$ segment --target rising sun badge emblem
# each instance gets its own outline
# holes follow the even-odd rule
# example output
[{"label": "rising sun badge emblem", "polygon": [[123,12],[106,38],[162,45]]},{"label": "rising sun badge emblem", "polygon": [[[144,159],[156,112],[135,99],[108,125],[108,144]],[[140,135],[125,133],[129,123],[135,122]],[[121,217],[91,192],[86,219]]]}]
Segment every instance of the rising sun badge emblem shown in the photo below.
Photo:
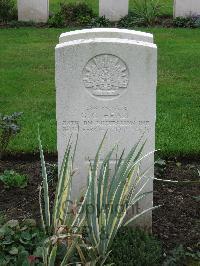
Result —
[{"label": "rising sun badge emblem", "polygon": [[123,60],[118,57],[114,55],[108,54],[100,54],[90,59],[86,65],[83,70],[83,81],[85,86],[90,93],[94,96],[109,99],[120,95],[124,92],[128,85],[129,79],[129,75],[127,66]]}]

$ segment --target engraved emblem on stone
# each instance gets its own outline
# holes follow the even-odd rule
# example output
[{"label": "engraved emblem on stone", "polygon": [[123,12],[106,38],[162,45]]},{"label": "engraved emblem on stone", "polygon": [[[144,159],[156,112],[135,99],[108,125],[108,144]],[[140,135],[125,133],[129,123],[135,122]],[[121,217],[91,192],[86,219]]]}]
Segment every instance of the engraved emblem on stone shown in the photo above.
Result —
[{"label": "engraved emblem on stone", "polygon": [[88,61],[83,70],[83,81],[86,88],[92,95],[97,97],[109,99],[116,97],[122,94],[127,88],[129,80],[129,74],[127,66],[123,60],[118,57],[114,55],[108,54],[101,54],[94,57]]}]

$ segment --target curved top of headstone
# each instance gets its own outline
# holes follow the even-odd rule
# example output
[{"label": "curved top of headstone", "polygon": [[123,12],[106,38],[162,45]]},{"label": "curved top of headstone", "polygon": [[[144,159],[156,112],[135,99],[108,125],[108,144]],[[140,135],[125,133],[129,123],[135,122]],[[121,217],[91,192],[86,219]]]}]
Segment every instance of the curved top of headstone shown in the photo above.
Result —
[{"label": "curved top of headstone", "polygon": [[130,44],[138,46],[142,46],[146,47],[155,48],[157,49],[157,45],[153,43],[141,41],[139,40],[133,40],[114,38],[93,38],[89,39],[77,39],[70,41],[68,41],[57,44],[55,48],[57,49],[66,47],[78,45],[85,44],[101,43],[106,44],[106,43],[115,44]]},{"label": "curved top of headstone", "polygon": [[139,31],[123,29],[113,28],[92,28],[94,29],[89,29],[77,30],[64,33],[61,34],[59,39],[59,43],[60,43],[82,39],[102,38],[115,38],[133,40],[147,42],[153,43],[153,36],[152,34]]}]

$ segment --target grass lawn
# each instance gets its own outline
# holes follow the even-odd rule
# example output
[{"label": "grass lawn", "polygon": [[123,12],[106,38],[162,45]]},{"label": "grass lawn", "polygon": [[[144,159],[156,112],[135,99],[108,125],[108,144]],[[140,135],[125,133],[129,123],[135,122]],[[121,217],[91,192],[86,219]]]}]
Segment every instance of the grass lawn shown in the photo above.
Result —
[{"label": "grass lawn", "polygon": [[[24,111],[23,121],[22,119],[23,130],[13,142],[10,148],[13,151],[25,151],[31,152],[37,150],[38,146],[36,133],[37,131],[37,124],[40,123],[44,145],[47,152],[56,151],[56,131],[55,108],[54,64],[54,48],[58,40],[59,33],[66,31],[63,29],[46,29],[22,28],[20,29],[0,29],[0,36],[0,112],[9,113],[16,111]],[[158,78],[157,101],[157,148],[161,149],[164,155],[194,155],[200,153],[200,76],[200,51],[199,47],[200,39],[200,30],[176,29],[152,29],[147,31],[155,33],[155,41],[158,45]]]}]

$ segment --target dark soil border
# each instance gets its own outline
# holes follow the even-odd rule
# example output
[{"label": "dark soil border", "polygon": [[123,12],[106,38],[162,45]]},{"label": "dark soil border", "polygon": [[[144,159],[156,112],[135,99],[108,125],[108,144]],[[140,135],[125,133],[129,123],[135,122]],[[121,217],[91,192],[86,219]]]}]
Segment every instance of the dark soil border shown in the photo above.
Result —
[{"label": "dark soil border", "polygon": [[[10,152],[6,153],[0,161],[24,161],[30,162],[31,161],[36,161],[40,159],[40,154],[37,150],[36,152]],[[166,161],[180,162],[187,163],[191,163],[196,162],[196,163],[200,162],[200,153],[194,154],[186,154],[174,156],[170,156],[164,155],[162,153],[159,155],[155,157],[161,158]],[[44,156],[47,161],[49,160],[51,161],[55,160],[56,162],[58,158],[58,156],[57,152],[44,152]]]},{"label": "dark soil border", "polygon": [[[158,181],[154,181],[154,205],[162,205],[162,207],[154,211],[153,216],[153,234],[162,242],[165,251],[170,250],[181,244],[189,248],[195,249],[200,239],[200,202],[195,199],[200,196],[200,184],[180,184],[166,183]],[[7,213],[9,219],[17,219],[21,220],[25,218],[35,218],[39,223],[40,219],[38,196],[39,192],[39,186],[41,182],[41,167],[38,153],[32,154],[23,153],[14,155],[8,154],[4,160],[0,160],[0,174],[5,170],[10,170],[12,169],[20,173],[27,175],[29,179],[27,187],[23,189],[17,188],[5,188],[2,182],[0,182],[0,210]],[[166,161],[166,165],[159,174],[158,177],[164,179],[177,180],[181,181],[186,180],[195,181],[200,180],[197,169],[200,169],[200,161],[184,160],[178,160],[177,158],[173,158],[173,160]],[[57,160],[57,154],[46,154],[45,157],[46,161],[52,164],[56,164]],[[55,184],[51,184],[50,189],[52,197],[53,199]]]}]

